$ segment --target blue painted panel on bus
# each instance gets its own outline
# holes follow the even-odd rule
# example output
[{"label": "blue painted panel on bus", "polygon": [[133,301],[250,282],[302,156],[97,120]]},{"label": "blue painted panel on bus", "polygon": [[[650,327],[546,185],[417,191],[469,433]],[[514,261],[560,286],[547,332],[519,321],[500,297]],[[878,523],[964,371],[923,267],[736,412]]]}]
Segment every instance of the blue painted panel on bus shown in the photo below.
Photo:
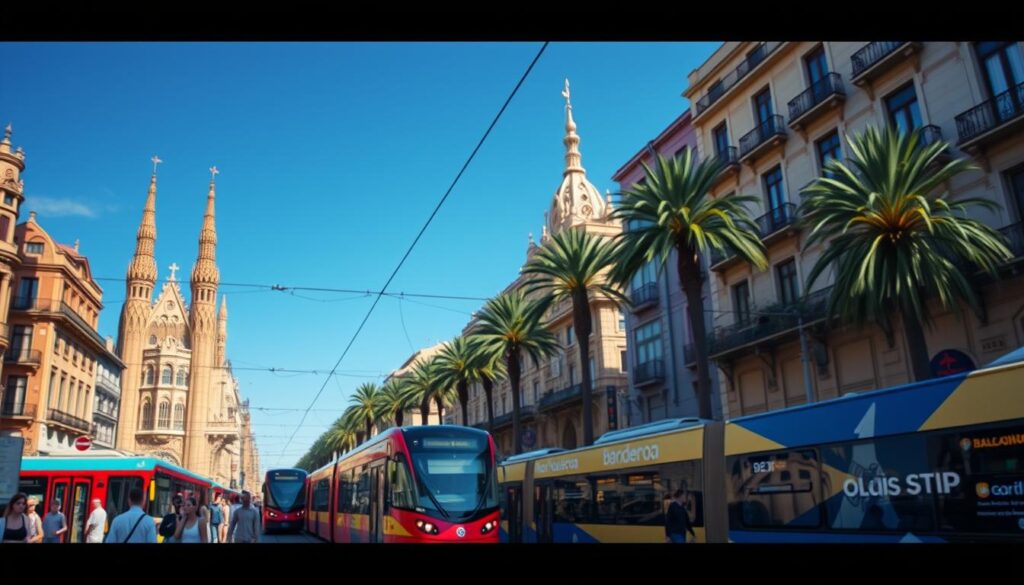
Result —
[{"label": "blue painted panel on bus", "polygon": [[803,406],[735,419],[731,422],[748,430],[785,446],[796,446],[916,431],[961,383],[967,374],[958,375],[846,397],[812,405]]},{"label": "blue painted panel on bus", "polygon": [[552,533],[553,541],[557,543],[597,543],[599,541],[591,535],[574,524],[567,523],[556,522],[552,524]]}]

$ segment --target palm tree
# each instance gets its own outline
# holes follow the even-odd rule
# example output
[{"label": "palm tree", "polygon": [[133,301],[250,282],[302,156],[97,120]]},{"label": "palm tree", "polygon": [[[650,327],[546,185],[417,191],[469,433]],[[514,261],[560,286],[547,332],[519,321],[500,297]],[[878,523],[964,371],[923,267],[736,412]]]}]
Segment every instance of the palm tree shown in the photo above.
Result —
[{"label": "palm tree", "polygon": [[353,419],[347,419],[343,418],[330,429],[327,439],[327,444],[332,450],[344,453],[353,449],[359,444],[359,436],[358,424],[352,424]]},{"label": "palm tree", "polygon": [[474,377],[474,355],[472,346],[467,337],[460,336],[447,343],[437,355],[436,360],[439,383],[443,388],[456,388],[457,398],[462,411],[462,424],[468,427],[468,411],[469,385]]},{"label": "palm tree", "polygon": [[379,400],[379,410],[383,420],[393,421],[397,427],[401,427],[404,421],[404,412],[416,406],[417,402],[408,390],[402,378],[389,378],[382,386],[378,394]]},{"label": "palm tree", "polygon": [[428,425],[429,415],[430,402],[438,390],[439,386],[435,357],[419,359],[404,378],[409,393],[418,401],[421,415],[421,424]]},{"label": "palm tree", "polygon": [[365,438],[369,439],[372,434],[372,429],[375,422],[381,418],[379,403],[379,389],[372,381],[361,385],[357,388],[354,394],[350,397],[351,409],[354,409],[354,416],[364,421],[365,427]]},{"label": "palm tree", "polygon": [[488,432],[494,435],[493,390],[495,381],[507,377],[507,372],[502,353],[489,348],[473,335],[469,336],[473,354],[472,367],[473,380],[481,382],[484,392],[487,406]]},{"label": "palm tree", "polygon": [[985,199],[969,198],[952,201],[937,192],[958,174],[976,168],[965,159],[955,159],[941,166],[939,158],[948,146],[942,142],[922,146],[920,129],[907,134],[890,127],[881,132],[871,127],[859,136],[847,139],[851,156],[847,164],[834,159],[825,166],[825,176],[803,191],[803,223],[812,229],[805,246],[821,242],[830,243],[808,276],[807,289],[831,266],[836,277],[829,304],[829,314],[856,325],[876,321],[892,339],[891,312],[897,309],[901,315],[915,380],[932,377],[923,326],[932,324],[926,299],[936,296],[944,309],[959,309],[961,300],[978,313],[982,307],[970,279],[975,266],[994,276],[999,263],[1012,257],[1001,234],[966,214],[971,206],[997,210],[999,206]]},{"label": "palm tree", "polygon": [[546,329],[541,320],[549,304],[547,299],[528,301],[521,290],[508,293],[503,293],[489,301],[477,316],[478,320],[473,334],[478,339],[485,351],[502,355],[506,363],[512,393],[513,415],[513,449],[516,454],[521,453],[520,420],[520,387],[521,361],[524,351],[532,360],[536,366],[542,358],[555,354],[559,348],[558,342],[552,333]]},{"label": "palm tree", "polygon": [[696,162],[688,148],[682,156],[666,159],[659,154],[655,171],[644,164],[646,179],[625,191],[613,215],[623,220],[627,229],[619,235],[618,264],[612,274],[612,280],[624,286],[646,263],[657,260],[662,271],[674,251],[682,290],[686,299],[696,358],[699,415],[703,418],[712,418],[710,371],[702,294],[704,279],[702,257],[712,252],[731,252],[762,270],[767,267],[764,247],[758,235],[757,227],[745,206],[760,201],[756,196],[732,195],[715,198],[710,195],[711,188],[725,167],[717,158]]},{"label": "palm tree", "polygon": [[629,303],[627,299],[614,287],[607,283],[607,271],[616,264],[615,247],[610,239],[594,235],[577,228],[561,231],[553,236],[533,255],[522,274],[535,277],[526,282],[527,296],[536,291],[543,291],[552,303],[567,298],[572,299],[573,308],[573,322],[578,342],[582,380],[583,424],[584,445],[593,444],[592,403],[591,395],[593,383],[590,367],[590,338],[592,331],[592,317],[590,305],[590,294],[599,295],[617,303]]}]

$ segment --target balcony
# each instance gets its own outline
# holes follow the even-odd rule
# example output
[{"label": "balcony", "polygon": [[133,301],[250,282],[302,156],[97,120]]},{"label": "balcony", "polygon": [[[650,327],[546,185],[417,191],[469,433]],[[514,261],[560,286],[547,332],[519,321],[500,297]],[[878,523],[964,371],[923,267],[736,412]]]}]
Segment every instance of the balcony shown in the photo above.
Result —
[{"label": "balcony", "polygon": [[633,379],[635,387],[642,387],[647,385],[664,381],[664,367],[662,359],[653,359],[646,362],[635,365],[633,373]]},{"label": "balcony", "polygon": [[37,312],[61,318],[78,329],[80,333],[97,345],[96,349],[105,350],[105,341],[87,321],[83,318],[70,306],[62,300],[46,299],[23,297],[16,297],[12,300],[11,311]]},{"label": "balcony", "polygon": [[89,422],[61,411],[54,409],[49,409],[47,417],[49,421],[54,422],[73,429],[86,433],[90,431],[91,426]]},{"label": "balcony", "polygon": [[757,157],[775,147],[782,144],[787,138],[787,134],[782,115],[773,115],[742,137],[739,143],[739,162],[747,162]]},{"label": "balcony", "polygon": [[4,355],[4,362],[12,364],[38,367],[41,362],[41,352],[38,350],[34,350],[15,348],[10,348]]},{"label": "balcony", "polygon": [[[777,239],[777,236],[794,230],[797,217],[797,206],[792,203],[786,203],[755,219],[758,229],[758,234],[761,240],[767,244]],[[710,266],[712,270],[721,271],[727,268],[740,259],[733,252],[727,252],[713,251],[710,256]]]},{"label": "balcony", "polygon": [[1018,136],[1024,119],[1024,82],[955,117],[960,148],[969,151],[976,151],[982,147],[1011,136]]},{"label": "balcony", "polygon": [[[513,414],[511,411],[494,417],[494,429],[497,430],[507,426],[511,426],[513,422]],[[533,419],[536,413],[536,407],[532,405],[520,407],[520,422]],[[471,426],[483,430],[487,430],[489,422],[485,419]]]},{"label": "balcony", "polygon": [[36,404],[16,404],[4,402],[0,408],[0,417],[11,417],[34,418],[36,414]]},{"label": "balcony", "polygon": [[835,73],[829,73],[789,102],[789,127],[800,130],[832,109],[843,104],[846,98],[840,74]]},{"label": "balcony", "polygon": [[882,75],[903,60],[920,50],[921,44],[917,42],[893,41],[870,42],[851,56],[852,69],[851,80],[856,85],[863,86]]},{"label": "balcony", "polygon": [[782,338],[788,333],[795,333],[798,329],[798,316],[803,316],[804,327],[827,318],[828,303],[832,286],[810,294],[803,299],[789,305],[777,304],[758,310],[748,320],[728,326],[716,328],[708,337],[710,357],[714,359],[725,358],[743,348]]},{"label": "balcony", "polygon": [[711,158],[715,159],[723,165],[723,169],[716,178],[713,184],[716,186],[728,178],[733,177],[738,173],[740,165],[739,162],[738,149],[734,146],[727,146],[724,151],[717,154]]},{"label": "balcony", "polygon": [[696,102],[694,116],[695,120],[728,93],[778,49],[784,42],[763,42],[752,51],[748,55],[736,68],[727,74],[716,83],[711,85],[708,93]]},{"label": "balcony", "polygon": [[1013,254],[1014,259],[1019,259],[1024,258],[1024,222],[1019,222],[998,230],[1009,240],[1008,245],[1010,250]]},{"label": "balcony", "polygon": [[659,299],[657,284],[654,282],[649,282],[631,290],[632,311],[637,312],[643,309],[656,305]]},{"label": "balcony", "polygon": [[540,411],[546,411],[578,401],[582,394],[582,384],[578,383],[558,391],[549,393],[545,395],[539,400],[538,405]]}]

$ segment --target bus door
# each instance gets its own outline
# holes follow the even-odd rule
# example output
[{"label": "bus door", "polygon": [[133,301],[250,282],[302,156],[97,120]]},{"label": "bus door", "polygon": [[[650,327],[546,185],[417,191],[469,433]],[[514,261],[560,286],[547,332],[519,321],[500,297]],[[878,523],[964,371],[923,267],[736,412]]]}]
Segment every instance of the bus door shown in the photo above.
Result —
[{"label": "bus door", "polygon": [[522,482],[504,485],[506,504],[506,517],[507,523],[508,541],[514,543],[522,542],[523,508],[522,494],[523,490]]},{"label": "bus door", "polygon": [[384,517],[385,471],[384,461],[370,467],[370,491],[371,495],[370,502],[370,525],[369,542],[375,542],[380,543],[384,541]]},{"label": "bus door", "polygon": [[[50,507],[50,502],[54,499],[60,500],[60,509],[66,518],[70,518],[72,505],[69,497],[69,486],[71,482],[70,477],[56,477],[53,481],[52,489],[46,502],[40,502],[41,510],[37,508],[37,513],[43,516],[49,513]],[[62,541],[67,541],[67,534],[61,536]]]},{"label": "bus door", "polygon": [[542,543],[549,543],[553,542],[552,524],[553,504],[551,498],[551,487],[550,483],[543,483],[536,485],[534,491],[534,517],[537,528],[537,542]]},{"label": "bus door", "polygon": [[81,543],[85,542],[85,526],[90,512],[89,508],[90,502],[91,482],[88,480],[74,480],[72,497],[70,498],[70,513],[66,516],[68,519],[69,535],[65,542],[77,543]]}]

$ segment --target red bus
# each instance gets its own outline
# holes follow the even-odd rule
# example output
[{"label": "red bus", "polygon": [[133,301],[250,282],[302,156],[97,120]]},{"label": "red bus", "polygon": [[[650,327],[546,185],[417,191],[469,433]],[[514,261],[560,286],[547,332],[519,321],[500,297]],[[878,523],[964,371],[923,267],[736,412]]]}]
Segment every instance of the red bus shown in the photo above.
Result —
[{"label": "red bus", "polygon": [[487,432],[467,427],[443,425],[390,428],[336,461],[311,473],[307,482],[307,530],[330,542],[340,543],[361,542],[467,542],[498,543],[499,516],[493,440]]},{"label": "red bus", "polygon": [[61,500],[61,509],[67,520],[69,530],[64,536],[64,542],[84,542],[86,520],[91,512],[91,500],[99,498],[107,513],[108,525],[103,528],[106,533],[113,518],[129,509],[128,491],[133,488],[142,489],[148,500],[147,511],[155,523],[172,510],[171,501],[174,494],[195,495],[202,502],[210,502],[215,485],[210,480],[168,462],[150,457],[23,457],[18,489],[39,500],[38,513],[43,517],[49,510],[49,502],[55,498]]},{"label": "red bus", "polygon": [[286,469],[274,469],[266,472],[262,490],[262,519],[264,532],[275,530],[293,531],[297,532],[301,530],[305,514],[306,500],[306,492],[305,488],[307,472],[301,469],[290,468]]}]

